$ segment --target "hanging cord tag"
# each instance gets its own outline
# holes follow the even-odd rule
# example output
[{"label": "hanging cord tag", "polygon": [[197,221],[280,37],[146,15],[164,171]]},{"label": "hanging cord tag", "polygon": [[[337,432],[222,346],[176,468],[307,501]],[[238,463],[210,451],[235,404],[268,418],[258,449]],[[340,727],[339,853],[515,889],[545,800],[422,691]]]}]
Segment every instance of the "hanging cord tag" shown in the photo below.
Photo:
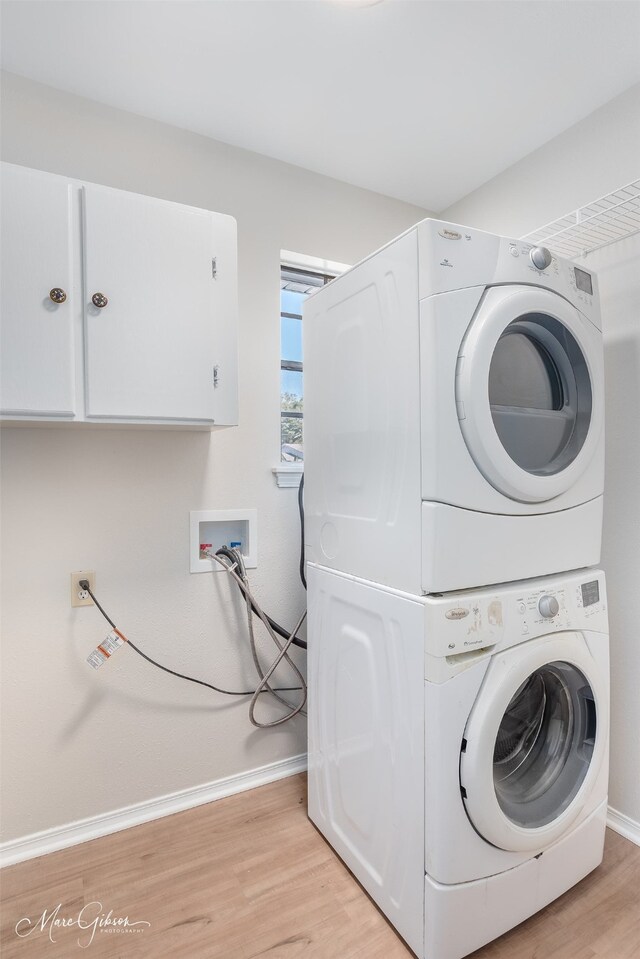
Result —
[{"label": "hanging cord tag", "polygon": [[113,653],[123,645],[127,640],[125,636],[114,628],[98,646],[98,647],[91,652],[86,661],[92,668],[97,669],[101,667]]}]

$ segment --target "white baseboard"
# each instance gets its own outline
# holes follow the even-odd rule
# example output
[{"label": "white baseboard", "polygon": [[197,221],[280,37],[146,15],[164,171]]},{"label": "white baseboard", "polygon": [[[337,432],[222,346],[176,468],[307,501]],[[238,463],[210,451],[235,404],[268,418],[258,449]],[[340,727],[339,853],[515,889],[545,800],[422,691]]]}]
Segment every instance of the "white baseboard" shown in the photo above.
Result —
[{"label": "white baseboard", "polygon": [[607,825],[619,834],[640,846],[640,823],[621,813],[609,806],[608,808]]},{"label": "white baseboard", "polygon": [[103,815],[92,817],[9,841],[0,845],[0,866],[6,866],[46,854],[182,811],[290,776],[307,769],[307,753],[284,760],[272,763],[250,771],[125,807]]},{"label": "white baseboard", "polygon": [[[232,795],[305,771],[308,765],[306,753],[243,773],[125,807],[106,814],[81,820],[0,844],[0,868],[59,850]],[[640,846],[640,823],[608,806],[607,825],[619,834]]]}]

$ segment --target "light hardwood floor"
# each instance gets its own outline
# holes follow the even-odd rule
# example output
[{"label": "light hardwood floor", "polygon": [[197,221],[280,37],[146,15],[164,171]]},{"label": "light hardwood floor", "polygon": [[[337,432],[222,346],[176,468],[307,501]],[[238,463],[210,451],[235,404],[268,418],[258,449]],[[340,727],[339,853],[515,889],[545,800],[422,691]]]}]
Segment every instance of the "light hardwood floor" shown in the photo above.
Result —
[{"label": "light hardwood floor", "polygon": [[[85,955],[94,959],[299,959],[409,959],[413,956],[306,817],[305,776],[295,777],[5,869],[2,874],[2,959],[65,959]],[[556,902],[502,938],[474,954],[473,959],[638,959],[640,955],[640,848],[608,830],[605,861],[597,871]],[[83,904],[102,902],[102,912],[152,923],[143,932],[115,933],[97,932],[89,949],[79,949],[77,928],[55,929],[52,942],[42,931],[20,940],[13,929],[23,916],[38,917],[61,902],[59,917],[77,916]],[[81,942],[88,943],[89,930],[81,932]],[[95,905],[88,920],[99,913]]]}]

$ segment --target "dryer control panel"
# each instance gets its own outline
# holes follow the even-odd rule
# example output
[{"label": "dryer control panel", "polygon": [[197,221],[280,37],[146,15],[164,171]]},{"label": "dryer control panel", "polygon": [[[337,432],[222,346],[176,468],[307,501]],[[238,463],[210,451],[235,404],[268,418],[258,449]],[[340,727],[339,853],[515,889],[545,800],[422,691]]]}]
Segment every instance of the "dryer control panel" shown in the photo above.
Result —
[{"label": "dryer control panel", "polygon": [[448,657],[490,648],[506,648],[533,638],[562,631],[585,630],[606,632],[608,628],[604,572],[590,569],[570,573],[473,590],[426,596],[426,624],[425,651],[429,656]]},{"label": "dryer control panel", "polygon": [[591,319],[599,325],[594,299],[596,278],[594,273],[578,267],[571,261],[555,255],[545,247],[538,246],[522,241],[504,239],[502,243],[501,255],[504,263],[508,262],[506,248],[508,248],[508,256],[522,261],[523,279],[526,280],[526,273],[530,274],[529,282],[539,282],[541,286],[548,285],[569,299]]},{"label": "dryer control panel", "polygon": [[499,236],[455,224],[429,218],[417,224],[419,255],[419,298],[443,292],[479,285],[526,284],[548,289],[561,295],[575,306],[597,327],[601,330],[597,276],[583,265],[577,266],[572,260],[556,255],[553,250],[526,240]]}]

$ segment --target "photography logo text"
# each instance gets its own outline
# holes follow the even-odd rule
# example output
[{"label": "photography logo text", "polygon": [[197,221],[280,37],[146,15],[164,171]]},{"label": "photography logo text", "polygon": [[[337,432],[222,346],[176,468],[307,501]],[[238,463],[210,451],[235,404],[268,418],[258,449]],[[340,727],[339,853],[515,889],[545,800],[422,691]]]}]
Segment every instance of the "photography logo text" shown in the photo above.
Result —
[{"label": "photography logo text", "polygon": [[40,916],[35,918],[23,917],[16,923],[15,932],[21,939],[46,933],[51,942],[57,942],[56,933],[65,928],[76,927],[79,931],[77,942],[81,948],[86,948],[92,944],[97,933],[122,934],[131,934],[140,933],[150,926],[150,922],[143,920],[132,920],[128,916],[115,916],[112,909],[105,913],[102,902],[94,901],[85,905],[76,916],[67,916],[61,915],[62,904],[60,903],[49,911],[45,908]]}]

